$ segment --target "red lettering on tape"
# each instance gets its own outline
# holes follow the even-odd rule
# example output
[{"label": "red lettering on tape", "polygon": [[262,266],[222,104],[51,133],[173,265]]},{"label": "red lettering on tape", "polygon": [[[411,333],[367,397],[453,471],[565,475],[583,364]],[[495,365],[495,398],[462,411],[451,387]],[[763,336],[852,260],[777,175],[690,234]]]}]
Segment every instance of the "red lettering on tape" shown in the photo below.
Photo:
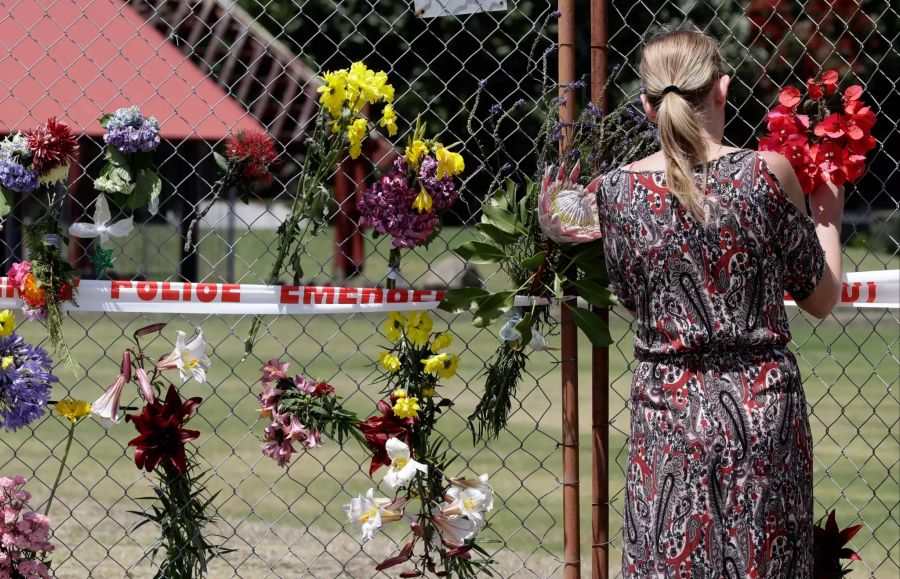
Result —
[{"label": "red lettering on tape", "polygon": [[311,286],[303,288],[303,303],[308,304],[312,303],[319,304],[332,304],[334,296],[334,287],[315,287]]},{"label": "red lettering on tape", "polygon": [[222,284],[222,292],[221,301],[229,303],[238,303],[241,301],[240,296],[240,284]]},{"label": "red lettering on tape", "polygon": [[118,299],[120,296],[120,289],[123,288],[127,289],[132,287],[132,281],[116,280],[111,281],[111,299]]},{"label": "red lettering on tape", "polygon": [[382,302],[383,296],[383,292],[381,288],[361,288],[360,304],[377,304]]},{"label": "red lettering on tape", "polygon": [[179,301],[179,292],[177,289],[171,288],[171,282],[163,282],[160,294],[161,301]]},{"label": "red lettering on tape", "polygon": [[358,300],[357,289],[355,288],[340,288],[338,295],[338,304],[356,304]]},{"label": "red lettering on tape", "polygon": [[387,293],[387,303],[403,303],[408,301],[408,293],[406,290],[394,289],[390,289]]},{"label": "red lettering on tape", "polygon": [[299,294],[298,296],[299,286],[281,286],[280,295],[280,304],[299,304]]},{"label": "red lettering on tape", "polygon": [[151,301],[156,298],[157,290],[157,282],[146,281],[142,281],[137,283],[137,294],[138,298],[144,301]]},{"label": "red lettering on tape", "polygon": [[217,294],[217,284],[201,283],[197,285],[196,294],[199,300],[199,301],[207,303],[212,302],[215,298]]}]

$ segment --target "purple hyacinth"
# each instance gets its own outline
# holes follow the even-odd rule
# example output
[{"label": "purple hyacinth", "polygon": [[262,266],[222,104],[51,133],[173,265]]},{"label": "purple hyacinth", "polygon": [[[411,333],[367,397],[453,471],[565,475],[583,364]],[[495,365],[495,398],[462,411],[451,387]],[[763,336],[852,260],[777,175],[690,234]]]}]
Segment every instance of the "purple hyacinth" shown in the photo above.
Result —
[{"label": "purple hyacinth", "polygon": [[[358,206],[361,216],[360,225],[371,226],[379,234],[392,236],[392,246],[396,248],[412,248],[424,244],[430,237],[437,223],[437,218],[434,212],[420,213],[411,207],[418,194],[418,190],[409,184],[408,171],[405,158],[401,157],[394,161],[393,169],[378,180],[363,194]],[[435,208],[439,200],[434,199]]]},{"label": "purple hyacinth", "polygon": [[7,337],[0,339],[0,400],[0,428],[15,430],[29,424],[43,415],[50,397],[51,385],[59,380],[52,374],[53,363],[47,352],[41,348],[25,342],[21,336],[14,333]]},{"label": "purple hyacinth", "polygon": [[0,182],[5,188],[15,192],[24,193],[32,191],[37,188],[38,180],[37,174],[27,169],[17,162],[12,156],[8,158],[0,159]]},{"label": "purple hyacinth", "polygon": [[442,179],[437,179],[437,170],[438,162],[431,156],[425,156],[421,164],[419,172],[419,179],[433,199],[433,206],[436,213],[447,209],[456,201],[458,194],[455,181],[452,177],[446,176]]},{"label": "purple hyacinth", "polygon": [[159,124],[154,117],[145,118],[137,107],[120,108],[108,118],[107,133],[104,137],[105,142],[123,153],[149,152],[155,150],[160,143]]}]

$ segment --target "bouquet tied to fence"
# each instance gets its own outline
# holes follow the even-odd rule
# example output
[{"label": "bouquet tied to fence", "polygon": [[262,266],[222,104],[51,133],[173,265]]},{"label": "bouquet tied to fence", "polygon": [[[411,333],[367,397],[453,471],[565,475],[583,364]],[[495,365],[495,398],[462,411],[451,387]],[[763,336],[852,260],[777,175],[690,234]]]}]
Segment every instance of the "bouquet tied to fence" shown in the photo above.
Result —
[{"label": "bouquet tied to fence", "polygon": [[[266,281],[269,285],[278,283],[284,272],[290,272],[294,285],[298,285],[304,274],[301,261],[306,249],[306,238],[315,236],[334,214],[334,201],[326,183],[345,154],[356,160],[361,154],[363,142],[374,128],[365,115],[368,107],[383,103],[382,114],[379,124],[392,136],[396,133],[396,115],[391,104],[394,97],[394,89],[385,72],[369,70],[362,62],[355,62],[349,68],[324,73],[323,85],[319,87],[321,108],[315,117],[312,133],[304,140],[307,149],[297,178],[298,183],[288,216],[278,229],[275,247],[275,260]],[[261,317],[255,317],[245,344],[245,357],[251,353],[262,321]]]},{"label": "bouquet tied to fence", "polygon": [[[496,265],[510,279],[512,286],[495,292],[482,288],[464,288],[448,291],[439,308],[453,312],[474,311],[474,325],[485,328],[505,316],[497,351],[486,364],[485,390],[474,413],[468,418],[476,441],[494,438],[505,428],[517,386],[523,376],[529,355],[524,349],[547,350],[544,334],[550,322],[548,301],[568,309],[579,329],[598,347],[610,344],[609,330],[593,312],[576,304],[576,295],[597,308],[614,304],[604,266],[596,195],[602,173],[656,151],[658,142],[654,127],[627,101],[607,113],[590,101],[573,123],[560,120],[559,107],[586,85],[580,80],[566,87],[564,96],[544,95],[534,107],[543,120],[535,140],[536,179],[520,168],[510,172],[509,167],[528,166],[505,157],[499,126],[523,106],[521,102],[507,110],[495,104],[489,119],[492,141],[487,148],[477,134],[472,132],[486,159],[498,164],[490,194],[485,200],[480,221],[476,226],[481,239],[465,242],[453,250],[470,262]],[[515,299],[522,294],[534,298],[528,306],[516,306]]]},{"label": "bouquet tied to fence", "polygon": [[395,312],[390,314],[382,329],[392,345],[379,356],[379,367],[384,377],[383,399],[376,404],[378,412],[357,425],[371,453],[370,476],[384,467],[383,485],[390,490],[389,496],[377,497],[374,488],[344,506],[349,522],[361,531],[363,541],[367,541],[386,524],[403,521],[408,523],[412,535],[398,553],[377,565],[375,570],[382,571],[412,561],[414,567],[401,572],[400,577],[417,577],[432,573],[442,576],[475,577],[490,574],[490,562],[476,535],[486,526],[486,513],[494,508],[494,495],[486,473],[474,479],[448,476],[448,472],[457,457],[449,440],[436,429],[437,422],[454,403],[441,394],[441,382],[456,375],[459,357],[448,352],[453,342],[452,334],[433,332],[433,321],[427,312],[414,312],[404,315]]}]

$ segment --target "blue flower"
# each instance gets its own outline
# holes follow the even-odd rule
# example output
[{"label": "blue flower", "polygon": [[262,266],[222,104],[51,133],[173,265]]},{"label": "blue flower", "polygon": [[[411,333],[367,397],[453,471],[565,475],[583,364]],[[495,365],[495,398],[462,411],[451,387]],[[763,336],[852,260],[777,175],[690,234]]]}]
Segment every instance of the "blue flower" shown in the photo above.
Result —
[{"label": "blue flower", "polygon": [[24,193],[32,191],[38,186],[38,179],[37,174],[27,169],[20,164],[12,157],[0,158],[0,182],[5,188],[15,192]]},{"label": "blue flower", "polygon": [[502,105],[501,107],[500,103],[496,103],[490,107],[489,112],[489,116],[492,117],[496,116],[500,114],[502,110]]},{"label": "blue flower", "polygon": [[159,124],[154,117],[145,118],[137,107],[120,108],[108,118],[107,133],[104,137],[105,142],[123,153],[150,152],[155,150],[160,143]]},{"label": "blue flower", "polygon": [[0,339],[0,428],[15,430],[29,424],[43,415],[50,397],[51,385],[59,380],[52,373],[53,362],[46,351],[39,347],[26,343],[22,337],[14,333],[7,337]]}]

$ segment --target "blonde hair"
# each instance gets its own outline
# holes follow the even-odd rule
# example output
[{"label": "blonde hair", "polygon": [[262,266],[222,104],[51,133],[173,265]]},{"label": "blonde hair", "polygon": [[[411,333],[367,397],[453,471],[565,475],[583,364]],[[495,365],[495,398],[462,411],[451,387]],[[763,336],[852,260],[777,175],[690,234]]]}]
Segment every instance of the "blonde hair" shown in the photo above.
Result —
[{"label": "blonde hair", "polygon": [[693,167],[706,164],[708,151],[702,128],[702,110],[705,99],[714,83],[719,77],[722,59],[716,41],[706,34],[685,30],[679,30],[658,35],[646,45],[642,53],[640,72],[646,96],[650,104],[656,111],[661,148],[665,159],[667,186],[679,201],[695,215],[702,217],[704,213],[702,205],[703,197],[695,181]]}]

